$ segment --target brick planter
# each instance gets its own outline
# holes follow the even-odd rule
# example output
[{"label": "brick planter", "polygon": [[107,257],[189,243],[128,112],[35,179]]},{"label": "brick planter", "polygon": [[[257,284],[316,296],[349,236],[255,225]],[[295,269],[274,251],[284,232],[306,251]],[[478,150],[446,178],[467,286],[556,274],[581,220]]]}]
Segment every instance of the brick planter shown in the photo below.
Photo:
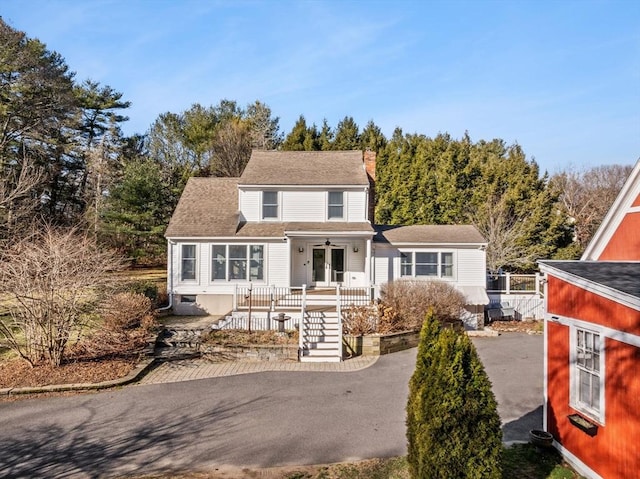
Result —
[{"label": "brick planter", "polygon": [[343,335],[343,357],[346,358],[357,356],[374,356],[392,353],[415,347],[418,345],[420,331],[408,331],[381,335],[377,334],[361,336],[357,336]]}]

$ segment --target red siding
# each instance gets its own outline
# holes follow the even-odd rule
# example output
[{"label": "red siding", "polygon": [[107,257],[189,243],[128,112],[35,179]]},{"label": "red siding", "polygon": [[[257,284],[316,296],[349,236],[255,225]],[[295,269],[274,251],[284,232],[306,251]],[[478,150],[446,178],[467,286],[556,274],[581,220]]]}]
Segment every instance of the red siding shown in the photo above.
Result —
[{"label": "red siding", "polygon": [[640,349],[610,339],[606,339],[605,426],[599,426],[596,434],[593,438],[570,423],[567,416],[576,412],[569,405],[569,328],[565,326],[549,323],[548,376],[547,428],[560,444],[581,460],[585,464],[604,478],[627,478],[636,477],[640,468],[640,451],[638,447],[640,443],[640,382],[635,371],[640,363]]},{"label": "red siding", "polygon": [[632,207],[635,207],[640,206],[640,193],[636,198],[632,205]]},{"label": "red siding", "polygon": [[599,325],[615,329],[640,336],[640,312],[628,308],[614,301],[610,300],[549,275],[548,280],[548,300],[547,309],[549,313],[580,319]]},{"label": "red siding", "polygon": [[[603,478],[624,478],[638,477],[640,469],[640,379],[640,348],[605,337],[605,424],[598,427],[597,433],[593,438],[570,423],[567,416],[577,412],[569,407],[570,397],[570,327],[548,321],[547,374],[547,427],[559,443]],[[548,312],[571,317],[613,328],[618,324],[630,325],[635,322],[637,326],[626,328],[637,332],[640,322],[640,312],[622,306],[550,276],[549,281]]]},{"label": "red siding", "polygon": [[600,256],[597,260],[640,260],[640,212],[628,212],[624,217]]}]

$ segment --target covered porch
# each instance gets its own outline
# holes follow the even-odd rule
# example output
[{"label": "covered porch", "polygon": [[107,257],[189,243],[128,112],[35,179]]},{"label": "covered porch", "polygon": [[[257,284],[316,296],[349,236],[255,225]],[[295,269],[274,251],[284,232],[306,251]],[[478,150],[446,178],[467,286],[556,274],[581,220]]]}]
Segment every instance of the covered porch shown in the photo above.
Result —
[{"label": "covered porch", "polygon": [[306,285],[308,289],[346,287],[367,287],[371,284],[372,242],[374,232],[369,224],[327,223],[311,224],[289,225],[285,233],[289,245],[290,263],[290,286],[296,289]]}]

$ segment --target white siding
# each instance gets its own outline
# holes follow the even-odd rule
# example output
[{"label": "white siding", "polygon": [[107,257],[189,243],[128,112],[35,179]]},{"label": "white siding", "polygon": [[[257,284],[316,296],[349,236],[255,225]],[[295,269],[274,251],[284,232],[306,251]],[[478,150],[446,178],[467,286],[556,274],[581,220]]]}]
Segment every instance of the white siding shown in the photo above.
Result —
[{"label": "white siding", "polygon": [[[365,262],[366,246],[364,242],[354,242],[349,245],[346,250],[347,260],[347,270],[345,273],[345,284],[352,287],[361,286],[366,286],[365,275]],[[358,253],[353,251],[355,245],[358,249]]]},{"label": "white siding", "polygon": [[281,213],[282,211],[282,221],[289,222],[321,222],[326,220],[326,192],[322,191],[284,191],[281,196],[282,200]]},{"label": "white siding", "polygon": [[251,190],[245,190],[239,189],[239,207],[246,221],[261,221],[261,191]]},{"label": "white siding", "polygon": [[456,265],[457,269],[457,284],[462,285],[486,286],[486,259],[485,252],[479,249],[458,249],[457,254],[457,261]]},{"label": "white siding", "polygon": [[351,222],[361,222],[366,221],[366,216],[367,204],[365,191],[350,191],[345,194],[346,197],[345,202],[346,204],[347,220]]},{"label": "white siding", "polygon": [[289,285],[289,244],[284,242],[280,243],[272,243],[267,245],[266,257],[267,265],[267,281],[269,285],[273,285],[281,287]]},{"label": "white siding", "polygon": [[394,280],[394,263],[399,254],[397,249],[377,245],[375,250],[374,257],[374,280],[375,284],[380,285],[388,282]]},{"label": "white siding", "polygon": [[[307,243],[303,241],[294,241],[292,244],[292,257],[291,286],[299,287],[308,282],[307,271],[310,268],[308,260],[309,250]],[[301,254],[298,249],[302,247],[304,251]]]},{"label": "white siding", "polygon": [[[404,249],[414,251],[442,251],[454,253],[454,284],[469,286],[469,285],[485,287],[486,283],[485,252],[479,249],[456,249],[443,247],[434,249],[430,248],[409,247]],[[376,246],[374,262],[375,283],[379,285],[394,279],[400,279],[400,259],[399,250],[393,247],[378,246]]]}]

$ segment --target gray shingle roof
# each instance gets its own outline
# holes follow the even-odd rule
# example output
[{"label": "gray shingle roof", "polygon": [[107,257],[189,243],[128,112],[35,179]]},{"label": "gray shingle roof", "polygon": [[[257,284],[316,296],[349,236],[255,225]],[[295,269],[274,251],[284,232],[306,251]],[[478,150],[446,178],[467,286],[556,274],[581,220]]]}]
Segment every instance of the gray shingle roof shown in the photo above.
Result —
[{"label": "gray shingle roof", "polygon": [[239,181],[239,185],[310,185],[314,186],[323,185],[344,185],[365,186],[369,184],[363,162],[363,155],[361,151],[266,151],[254,150],[248,163]]},{"label": "gray shingle roof", "polygon": [[541,265],[556,269],[565,273],[579,277],[608,288],[615,290],[640,298],[640,262],[634,262],[630,261],[622,262],[596,261],[539,261]]},{"label": "gray shingle roof", "polygon": [[318,232],[318,234],[345,232],[358,232],[373,233],[373,229],[369,223],[363,222],[354,223],[344,222],[277,222],[239,223],[238,202],[238,178],[191,178],[188,182],[165,233],[165,237],[198,237],[202,238],[219,237],[284,237],[286,232]]},{"label": "gray shingle roof", "polygon": [[183,192],[165,233],[165,237],[213,237],[217,236],[228,237],[235,236],[238,222],[238,178],[190,178]]},{"label": "gray shingle roof", "polygon": [[376,242],[396,244],[487,244],[486,240],[480,233],[474,225],[421,225],[399,226],[390,226],[378,225],[376,228],[377,233],[374,239]]}]

